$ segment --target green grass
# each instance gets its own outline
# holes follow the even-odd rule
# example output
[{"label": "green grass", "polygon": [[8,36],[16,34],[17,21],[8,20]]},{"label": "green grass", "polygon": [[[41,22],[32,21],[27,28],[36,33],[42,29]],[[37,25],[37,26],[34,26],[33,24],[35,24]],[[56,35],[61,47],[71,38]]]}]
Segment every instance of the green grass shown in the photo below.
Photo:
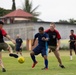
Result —
[{"label": "green grass", "polygon": [[76,75],[76,57],[73,52],[73,59],[71,62],[69,59],[69,52],[67,51],[60,51],[61,56],[63,63],[64,64],[66,68],[64,69],[60,68],[58,65],[58,63],[53,53],[49,54],[49,58],[48,56],[49,62],[49,70],[42,70],[40,69],[44,67],[43,61],[43,57],[42,59],[41,55],[37,56],[37,59],[38,63],[34,69],[31,68],[32,62],[31,58],[30,57],[29,52],[25,51],[27,52],[23,52],[23,56],[25,57],[25,63],[22,64],[18,63],[17,59],[9,57],[7,52],[3,52],[3,61],[7,71],[6,73],[1,72],[1,69],[0,71],[0,75]]}]

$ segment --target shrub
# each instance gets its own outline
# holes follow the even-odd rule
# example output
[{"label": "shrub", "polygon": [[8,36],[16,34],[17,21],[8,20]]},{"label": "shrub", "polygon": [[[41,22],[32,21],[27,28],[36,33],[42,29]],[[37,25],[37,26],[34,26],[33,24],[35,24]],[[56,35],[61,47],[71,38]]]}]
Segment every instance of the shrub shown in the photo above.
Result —
[{"label": "shrub", "polygon": [[24,47],[23,45],[22,50],[27,50],[25,45]]},{"label": "shrub", "polygon": [[69,50],[69,47],[65,46],[61,47],[60,46],[60,50]]},{"label": "shrub", "polygon": [[61,50],[69,50],[69,45],[67,44],[61,44],[60,49]]}]

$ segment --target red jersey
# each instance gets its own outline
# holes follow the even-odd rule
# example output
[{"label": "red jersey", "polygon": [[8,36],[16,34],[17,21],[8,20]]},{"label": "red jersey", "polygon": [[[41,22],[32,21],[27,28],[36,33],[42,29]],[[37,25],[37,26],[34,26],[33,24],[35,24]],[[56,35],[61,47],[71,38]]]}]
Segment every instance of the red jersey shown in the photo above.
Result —
[{"label": "red jersey", "polygon": [[59,33],[57,30],[52,31],[49,29],[45,31],[49,36],[48,46],[49,45],[50,46],[57,46],[57,40],[60,40],[61,38],[60,34]]},{"label": "red jersey", "polygon": [[0,43],[3,43],[4,41],[3,36],[6,36],[7,34],[5,30],[4,29],[0,29]]},{"label": "red jersey", "polygon": [[73,44],[74,44],[76,39],[76,35],[74,34],[73,34],[69,36],[70,40],[70,43]]}]

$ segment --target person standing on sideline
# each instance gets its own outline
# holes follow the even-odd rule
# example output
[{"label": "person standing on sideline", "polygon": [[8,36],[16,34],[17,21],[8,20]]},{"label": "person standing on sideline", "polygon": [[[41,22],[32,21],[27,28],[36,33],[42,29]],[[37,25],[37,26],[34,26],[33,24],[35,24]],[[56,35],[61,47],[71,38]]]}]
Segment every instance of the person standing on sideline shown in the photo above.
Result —
[{"label": "person standing on sideline", "polygon": [[69,37],[70,39],[69,43],[70,41],[69,45],[70,49],[70,60],[72,60],[72,51],[73,49],[76,55],[76,43],[75,45],[76,39],[76,35],[74,34],[74,30],[70,30],[70,34],[71,33]]},{"label": "person standing on sideline", "polygon": [[6,32],[3,28],[4,23],[1,21],[0,22],[0,65],[2,68],[2,72],[6,72],[6,70],[2,61],[2,48],[4,50],[8,50],[9,52],[9,56],[13,57],[18,58],[18,55],[14,54],[13,53],[12,48],[6,43],[5,42],[3,38],[4,37],[5,37],[11,41],[15,44],[15,40],[12,39]]},{"label": "person standing on sideline", "polygon": [[59,52],[60,45],[60,41],[61,37],[59,33],[55,28],[55,24],[53,22],[52,24],[51,22],[50,27],[49,29],[45,31],[49,36],[49,42],[48,40],[49,50],[50,48],[49,52],[51,52],[52,51],[56,57],[59,63],[59,65],[61,68],[65,68],[63,64],[62,63]]},{"label": "person standing on sideline", "polygon": [[17,33],[17,35],[16,38],[17,36],[16,41],[16,49],[17,55],[19,52],[22,57],[22,45],[23,41]]},{"label": "person standing on sideline", "polygon": [[44,31],[44,28],[43,27],[39,27],[38,32],[39,30],[39,32],[35,34],[34,39],[32,45],[33,47],[37,38],[38,38],[38,45],[31,51],[30,55],[33,62],[32,68],[34,68],[37,63],[38,63],[35,57],[35,55],[37,55],[41,53],[41,54],[44,59],[44,63],[45,67],[41,69],[43,70],[47,70],[48,68],[48,57],[47,59],[48,52],[48,48],[47,41],[49,40],[48,33],[47,35]]}]

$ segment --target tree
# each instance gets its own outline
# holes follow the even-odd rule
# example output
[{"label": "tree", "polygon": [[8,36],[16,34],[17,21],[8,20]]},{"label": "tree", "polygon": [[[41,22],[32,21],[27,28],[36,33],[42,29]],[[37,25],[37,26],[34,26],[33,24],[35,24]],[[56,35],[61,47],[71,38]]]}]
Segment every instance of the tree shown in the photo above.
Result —
[{"label": "tree", "polygon": [[13,4],[12,5],[12,11],[15,10],[16,10],[15,0],[12,0]]},{"label": "tree", "polygon": [[0,8],[0,17],[1,17],[11,12],[11,10],[7,10],[3,8]]},{"label": "tree", "polygon": [[69,23],[75,24],[76,20],[75,20],[72,18],[73,19],[69,19]]},{"label": "tree", "polygon": [[11,11],[16,9],[15,2],[15,0],[12,0],[13,4],[12,6],[12,10],[1,8],[0,9],[0,17],[1,17],[11,12]]},{"label": "tree", "polygon": [[60,23],[65,23],[76,24],[76,20],[72,18],[71,17],[68,21],[66,20],[59,20]]},{"label": "tree", "polygon": [[34,17],[33,16],[32,21],[37,21],[39,19],[37,18],[40,14],[40,13],[35,11],[38,9],[39,5],[34,8],[33,7],[32,0],[30,3],[29,0],[25,0],[24,4],[23,5],[23,10],[33,15]]},{"label": "tree", "polygon": [[68,21],[66,20],[59,20],[60,23],[68,23]]}]

